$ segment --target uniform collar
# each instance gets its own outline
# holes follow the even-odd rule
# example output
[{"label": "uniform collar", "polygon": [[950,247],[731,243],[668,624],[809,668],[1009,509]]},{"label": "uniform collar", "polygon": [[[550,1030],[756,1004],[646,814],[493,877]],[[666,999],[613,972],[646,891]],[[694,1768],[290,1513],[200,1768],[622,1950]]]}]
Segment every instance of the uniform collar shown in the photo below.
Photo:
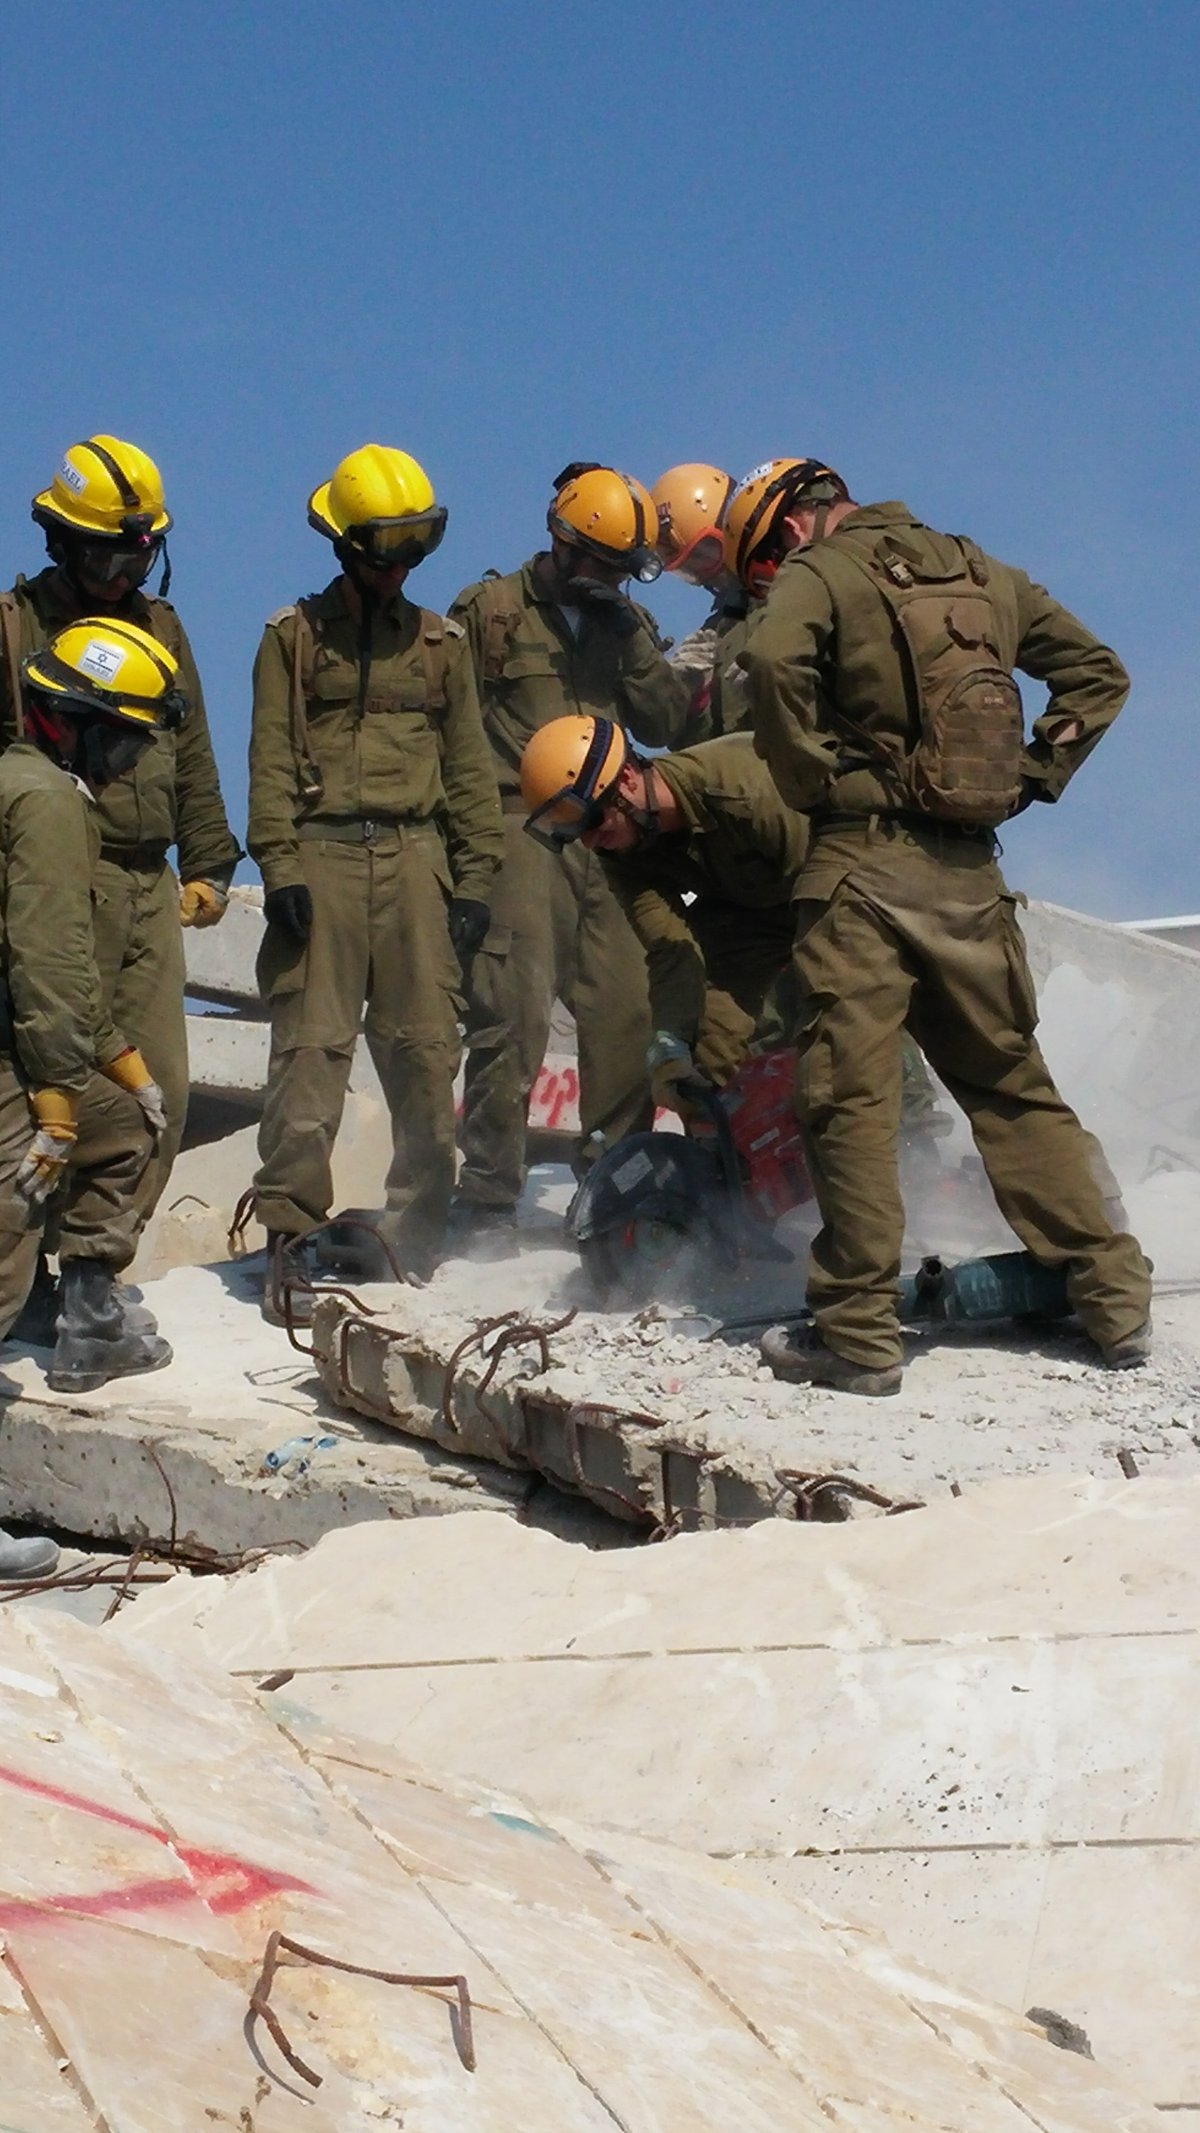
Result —
[{"label": "uniform collar", "polygon": [[[350,620],[357,626],[358,618],[352,611],[346,595],[346,579],[342,572],[317,597],[318,610],[324,618],[332,620],[342,618]],[[376,616],[392,621],[398,628],[403,628],[406,622],[412,623],[420,614],[419,606],[409,600],[403,589],[376,610]]]},{"label": "uniform collar", "polygon": [[857,526],[884,526],[900,523],[914,524],[919,523],[905,504],[897,500],[858,506],[841,521],[833,532],[841,531],[841,527],[853,528]]},{"label": "uniform collar", "polygon": [[555,595],[544,592],[541,588],[538,566],[549,557],[549,550],[539,550],[522,567],[520,574],[523,591],[529,601],[546,608],[561,609],[562,603]]}]

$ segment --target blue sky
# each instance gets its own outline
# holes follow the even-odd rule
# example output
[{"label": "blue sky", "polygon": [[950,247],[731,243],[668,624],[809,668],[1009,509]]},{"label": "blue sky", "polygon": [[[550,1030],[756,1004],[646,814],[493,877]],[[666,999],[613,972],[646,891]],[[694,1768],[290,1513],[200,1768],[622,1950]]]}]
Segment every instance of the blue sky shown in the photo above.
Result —
[{"label": "blue sky", "polygon": [[[538,545],[551,475],[570,457],[609,458],[648,481],[677,459],[710,458],[738,473],[774,453],[819,453],[843,470],[860,500],[902,496],[918,514],[1027,567],[1122,652],[1135,683],[1123,717],[1056,810],[1035,810],[1005,838],[1013,884],[1108,917],[1198,909],[1198,539],[1196,126],[1200,17],[1193,0],[919,0],[761,0],[749,9],[667,0],[639,9],[607,0],[170,1],[43,0],[6,14],[0,108],[6,322],[0,359],[7,416],[0,439],[0,577],[40,564],[27,504],[68,442],[96,428],[133,438],[160,460],[176,520],[174,594],[199,656],[232,813],[243,828],[250,667],[264,616],[329,576],[329,552],[305,524],[306,496],[345,451],[369,439],[404,445],[425,462],[451,515],[446,543],[411,585],[426,605],[441,605],[485,567],[512,568]],[[700,596],[666,583],[651,596],[668,629],[700,619]]]}]

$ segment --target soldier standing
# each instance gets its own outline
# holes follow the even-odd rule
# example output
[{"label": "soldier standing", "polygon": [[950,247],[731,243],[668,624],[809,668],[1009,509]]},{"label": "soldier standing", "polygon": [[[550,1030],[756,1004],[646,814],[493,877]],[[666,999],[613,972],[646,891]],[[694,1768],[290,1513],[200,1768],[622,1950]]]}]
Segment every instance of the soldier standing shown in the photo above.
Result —
[{"label": "soldier standing", "polygon": [[[181,926],[208,926],[220,921],[240,849],[227,823],[196,665],[175,607],[142,589],[159,560],[164,561],[163,588],[170,581],[164,546],[171,522],[157,465],[139,447],[102,433],[69,447],[50,485],[33,499],[32,514],[45,533],[49,567],[0,596],[0,700],[6,737],[19,736],[19,663],[69,622],[99,613],[138,625],[163,645],[177,665],[189,712],[179,730],[155,732],[128,775],[110,783],[96,804],[100,841],[95,882],[95,951],[107,1008],[114,1022],[145,1057],[165,1099],[166,1124],[141,1184],[147,1220],[164,1188],[183,1135],[189,1090]],[[177,846],[180,881],[167,863],[170,847]]]},{"label": "soldier standing", "polygon": [[551,545],[508,576],[486,578],[462,592],[451,611],[467,630],[504,810],[504,860],[493,894],[490,926],[474,965],[467,1027],[469,1045],[461,1136],[464,1159],[454,1210],[459,1231],[511,1225],[524,1178],[528,1101],[545,1052],[555,997],[573,1008],[578,1032],[582,1163],[589,1150],[651,1123],[645,1065],[649,1025],[644,965],[637,943],[597,861],[581,848],[551,853],[524,836],[519,771],[525,742],[542,725],[570,711],[621,721],[648,745],[669,746],[683,733],[691,693],[686,676],[670,667],[652,617],[621,590],[631,576],[648,582],[660,573],[655,509],[641,484],[612,468],[578,462],[559,475],[547,518]]},{"label": "soldier standing", "polygon": [[[263,874],[267,928],[258,975],[271,1015],[271,1056],[253,1195],[276,1268],[282,1246],[327,1218],[332,1200],[331,1160],[363,1009],[366,1039],[391,1113],[394,1153],[386,1184],[385,1232],[406,1270],[427,1275],[440,1255],[455,1166],[453,1082],[460,1054],[458,1023],[462,975],[488,926],[488,898],[503,843],[496,780],[482,728],[470,652],[461,626],[411,603],[403,590],[408,575],[441,541],[447,519],[424,470],[403,450],[369,444],[345,458],[309,501],[309,522],[333,545],[341,570],[324,591],[279,611],[267,624],[255,664],[248,845]],[[274,1319],[275,1275],[269,1267],[264,1314]]]},{"label": "soldier standing", "polygon": [[[896,1158],[904,1022],[966,1114],[1001,1212],[1035,1259],[1063,1269],[1072,1306],[1109,1366],[1142,1362],[1150,1339],[1150,1270],[1134,1238],[1110,1224],[1094,1169],[1094,1143],[1055,1089],[1035,1038],[1038,1010],[1013,897],[997,867],[995,827],[1033,802],[1054,803],[1123,706],[1129,683],[1117,656],[1021,571],[991,559],[970,541],[932,531],[899,502],[858,507],[832,469],[811,460],[753,470],[730,503],[726,552],[744,581],[755,562],[775,579],[745,652],[756,744],[787,803],[810,812],[814,842],[797,884],[796,963],[801,992],[797,1109],[806,1128],[822,1220],[809,1263],[810,1330],[768,1334],[763,1354],[780,1376],[872,1395],[899,1389],[903,1356],[896,1311],[903,1222]],[[1047,684],[1050,699],[1027,742],[1014,667]]]},{"label": "soldier standing", "polygon": [[[84,1393],[115,1377],[162,1368],[172,1357],[148,1313],[125,1309],[116,1278],[132,1258],[144,1220],[141,1180],[166,1121],[163,1098],[140,1052],[115,1030],[104,1004],[94,953],[92,886],[97,825],[90,819],[93,801],[184,715],[174,660],[145,630],[105,617],[84,619],[55,634],[44,650],[25,658],[18,699],[24,735],[0,756],[0,952],[5,1008],[0,1040],[0,1340],[12,1330],[33,1283],[44,1225],[58,1213],[61,1294],[55,1350],[46,1376],[53,1389]],[[57,1552],[50,1541],[18,1541],[0,1531],[0,1577],[42,1575],[53,1568]]]}]

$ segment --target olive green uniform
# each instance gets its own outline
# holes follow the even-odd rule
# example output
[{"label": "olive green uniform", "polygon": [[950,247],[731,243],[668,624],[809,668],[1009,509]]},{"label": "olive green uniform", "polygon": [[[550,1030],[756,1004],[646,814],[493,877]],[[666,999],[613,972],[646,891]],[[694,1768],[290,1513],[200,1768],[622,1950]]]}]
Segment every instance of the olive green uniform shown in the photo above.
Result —
[{"label": "olive green uniform", "polygon": [[[812,839],[807,817],[785,805],[749,734],[732,734],[656,759],[653,767],[668,785],[684,817],[684,827],[623,852],[602,854],[603,866],[647,956],[653,1027],[686,1042],[702,1075],[721,1086],[731,1079],[749,1050],[788,1042],[795,1017],[790,969],[795,928],[792,900]],[[905,1036],[903,1123],[909,1129],[928,1127],[937,1109],[935,1094],[916,1046]]]},{"label": "olive green uniform", "polygon": [[[93,950],[92,915],[93,846],[87,817],[91,807],[72,778],[23,740],[0,755],[0,962],[4,989],[0,1012],[0,1339],[12,1328],[32,1285],[43,1228],[63,1198],[57,1249],[62,1259],[102,1260],[118,1272],[131,1261],[142,1226],[140,1183],[151,1155],[151,1136],[135,1099],[96,1073],[126,1047],[105,1012]],[[44,1204],[32,1207],[15,1182],[37,1127],[27,1092],[53,1087],[76,1096],[79,1130],[67,1181]]]},{"label": "olive green uniform", "polygon": [[[968,1118],[1002,1214],[1035,1258],[1065,1270],[1069,1296],[1088,1332],[1104,1347],[1139,1329],[1149,1316],[1150,1273],[1134,1238],[1112,1230],[1096,1175],[1096,1145],[1057,1093],[1034,1037],[1038,1011],[1012,895],[999,872],[990,829],[935,821],[917,812],[911,760],[920,732],[920,702],[898,628],[860,557],[895,538],[934,575],[963,569],[964,548],[923,526],[899,503],[856,507],[825,540],[787,556],[745,651],[756,742],[788,804],[813,811],[814,842],[797,884],[796,966],[802,995],[796,1103],[807,1130],[823,1224],[811,1253],[809,1297],[818,1331],[832,1349],[867,1368],[888,1368],[901,1358],[896,1306],[903,1222],[894,1146],[900,1105],[900,1033],[905,1021]],[[1025,574],[974,552],[984,571],[1001,663],[1046,683],[1050,699],[1022,759],[1028,797],[1053,802],[1122,707],[1129,682],[1116,656]]]},{"label": "olive green uniform", "polygon": [[644,960],[596,858],[576,844],[560,855],[546,851],[524,833],[518,771],[525,743],[539,727],[567,713],[592,714],[620,722],[648,745],[668,746],[682,735],[689,709],[689,682],[669,666],[651,615],[638,607],[639,629],[620,637],[600,611],[565,610],[541,590],[536,556],[519,571],[467,587],[450,610],[467,630],[504,809],[504,861],[492,895],[492,924],[473,969],[469,1014],[459,1199],[484,1206],[511,1207],[520,1193],[525,1173],[525,1130],[529,1098],[545,1052],[555,996],[572,1008],[578,1030],[581,1149],[597,1135],[608,1143],[651,1122],[645,1055],[650,1035]]},{"label": "olive green uniform", "polygon": [[268,621],[255,664],[248,843],[268,891],[306,883],[314,908],[307,943],[269,925],[260,959],[260,982],[271,1011],[271,1055],[254,1190],[259,1216],[268,1229],[295,1236],[327,1217],[332,1199],[331,1160],[364,1004],[366,1039],[390,1109],[395,1153],[386,1186],[389,1234],[413,1264],[438,1250],[455,1175],[453,1082],[460,1055],[457,1019],[462,978],[449,939],[450,897],[487,901],[503,842],[496,779],[481,723],[472,666],[462,629],[396,595],[373,615],[365,677],[360,656],[360,626],[341,576],[320,593]]},{"label": "olive green uniform", "polygon": [[[177,846],[181,878],[227,885],[241,852],[227,822],[196,663],[177,613],[168,602],[136,593],[118,611],[154,636],[179,662],[178,685],[188,700],[187,718],[177,734],[158,730],[129,773],[111,784],[94,803],[100,842],[94,885],[95,950],[106,1006],[128,1042],[137,1046],[162,1091],[168,1120],[143,1181],[144,1216],[151,1214],[169,1177],[186,1121],[189,1075],[184,1008],[184,958],[177,879],[166,859],[169,847]],[[0,662],[0,725],[7,737],[20,730],[14,707],[15,668],[62,627],[89,612],[60,570],[51,566],[29,581],[21,578],[0,603],[5,656]]]},{"label": "olive green uniform", "polygon": [[794,928],[791,905],[794,884],[810,843],[807,819],[783,804],[748,735],[711,740],[654,760],[654,770],[666,781],[685,819],[682,830],[657,836],[627,851],[601,854],[604,870],[645,952],[653,1028],[688,1044],[702,1073],[720,1085],[732,1077],[753,1039],[770,989],[789,962]]}]

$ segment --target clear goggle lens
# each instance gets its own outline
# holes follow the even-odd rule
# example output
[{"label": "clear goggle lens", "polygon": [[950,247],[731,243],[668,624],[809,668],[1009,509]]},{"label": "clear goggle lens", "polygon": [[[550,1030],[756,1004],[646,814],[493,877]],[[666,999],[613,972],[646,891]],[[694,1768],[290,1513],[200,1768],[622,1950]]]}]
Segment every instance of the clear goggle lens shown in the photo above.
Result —
[{"label": "clear goggle lens", "polygon": [[97,784],[111,782],[123,775],[133,767],[151,736],[151,730],[113,724],[97,720],[86,726],[82,738],[83,767],[85,778]]},{"label": "clear goggle lens", "polygon": [[708,527],[697,534],[692,541],[675,549],[669,542],[664,543],[663,562],[667,571],[693,583],[702,584],[711,580],[724,566],[724,538],[716,527]]},{"label": "clear goggle lens", "polygon": [[378,521],[347,530],[345,540],[368,567],[386,570],[397,567],[415,567],[439,546],[445,530],[447,515],[445,509],[440,509],[390,522]]},{"label": "clear goggle lens", "polygon": [[524,823],[524,830],[536,841],[552,851],[560,851],[577,840],[584,833],[598,827],[604,816],[604,805],[596,799],[588,799],[569,788],[564,788],[531,813]]},{"label": "clear goggle lens", "polygon": [[133,543],[81,543],[76,552],[76,568],[79,575],[93,583],[106,585],[124,579],[133,584],[141,584],[152,572],[162,551],[162,536],[148,536]]}]

